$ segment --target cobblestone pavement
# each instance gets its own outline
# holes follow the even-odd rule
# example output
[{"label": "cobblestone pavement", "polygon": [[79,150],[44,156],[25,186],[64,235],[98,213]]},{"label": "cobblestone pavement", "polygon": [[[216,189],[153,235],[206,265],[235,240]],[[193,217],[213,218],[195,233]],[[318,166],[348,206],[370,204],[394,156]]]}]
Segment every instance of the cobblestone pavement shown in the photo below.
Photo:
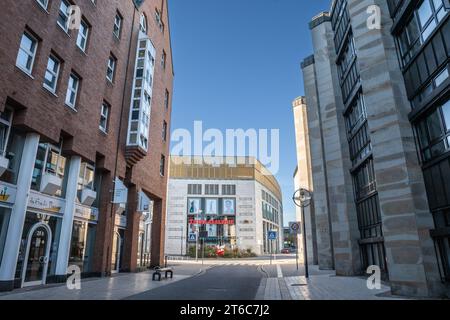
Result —
[{"label": "cobblestone pavement", "polygon": [[199,268],[199,266],[188,266],[172,265],[174,268],[174,279],[164,279],[161,281],[152,281],[152,272],[150,271],[139,273],[125,273],[103,278],[91,278],[82,280],[80,290],[69,290],[65,284],[49,285],[42,287],[26,288],[7,293],[0,294],[0,300],[118,300],[147,291],[178,282],[178,281],[186,279],[204,272],[208,267]]},{"label": "cobblestone pavement", "polygon": [[263,292],[256,296],[256,299],[273,300],[368,300],[402,299],[398,297],[391,296],[389,286],[381,285],[381,289],[377,289],[371,290],[367,288],[366,281],[363,277],[345,277],[335,276],[334,272],[330,271],[321,271],[316,267],[310,267],[313,274],[307,279],[303,276],[295,276],[283,277],[282,272],[278,272],[278,278],[273,277],[265,278],[266,284]]}]

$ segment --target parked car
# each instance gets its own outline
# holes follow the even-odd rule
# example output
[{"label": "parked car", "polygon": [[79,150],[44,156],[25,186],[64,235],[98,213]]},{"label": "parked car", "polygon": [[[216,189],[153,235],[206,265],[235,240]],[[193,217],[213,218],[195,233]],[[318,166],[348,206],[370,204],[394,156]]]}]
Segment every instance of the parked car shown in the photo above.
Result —
[{"label": "parked car", "polygon": [[287,254],[291,253],[291,249],[289,248],[283,248],[281,251],[282,254]]}]

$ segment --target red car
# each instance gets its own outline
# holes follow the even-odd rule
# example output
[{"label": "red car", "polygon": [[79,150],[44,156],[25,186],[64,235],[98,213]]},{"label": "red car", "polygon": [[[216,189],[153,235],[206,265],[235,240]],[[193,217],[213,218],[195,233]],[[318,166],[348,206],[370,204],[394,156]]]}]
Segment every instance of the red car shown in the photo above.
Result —
[{"label": "red car", "polygon": [[281,251],[282,254],[287,254],[291,253],[291,250],[288,248],[283,248]]}]

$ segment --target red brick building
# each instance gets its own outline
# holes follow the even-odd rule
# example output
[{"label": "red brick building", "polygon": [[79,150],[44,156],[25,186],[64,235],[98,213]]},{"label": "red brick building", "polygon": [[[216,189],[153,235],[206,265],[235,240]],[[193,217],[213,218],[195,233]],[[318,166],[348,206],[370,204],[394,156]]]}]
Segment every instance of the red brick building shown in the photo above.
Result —
[{"label": "red brick building", "polygon": [[[166,168],[168,156],[173,74],[167,0],[124,1],[120,0],[40,0],[22,1],[4,0],[0,5],[0,32],[3,42],[0,48],[0,193],[0,291],[66,279],[68,265],[78,267],[83,274],[107,275],[112,272],[135,271],[147,266],[163,263],[164,216],[167,180]],[[81,24],[77,24],[77,13],[81,14]]]}]

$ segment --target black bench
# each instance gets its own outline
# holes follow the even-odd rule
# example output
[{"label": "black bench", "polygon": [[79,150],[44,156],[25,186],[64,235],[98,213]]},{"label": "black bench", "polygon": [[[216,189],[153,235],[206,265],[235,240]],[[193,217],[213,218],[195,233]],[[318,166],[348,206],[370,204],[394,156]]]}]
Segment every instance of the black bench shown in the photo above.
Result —
[{"label": "black bench", "polygon": [[165,278],[167,279],[168,278],[168,274],[170,274],[170,278],[173,278],[173,269],[168,267],[163,268],[157,267],[155,267],[154,272],[152,278],[153,281],[157,280],[156,279],[156,277],[158,277],[158,281],[161,281],[161,275],[164,271],[165,274]]}]

